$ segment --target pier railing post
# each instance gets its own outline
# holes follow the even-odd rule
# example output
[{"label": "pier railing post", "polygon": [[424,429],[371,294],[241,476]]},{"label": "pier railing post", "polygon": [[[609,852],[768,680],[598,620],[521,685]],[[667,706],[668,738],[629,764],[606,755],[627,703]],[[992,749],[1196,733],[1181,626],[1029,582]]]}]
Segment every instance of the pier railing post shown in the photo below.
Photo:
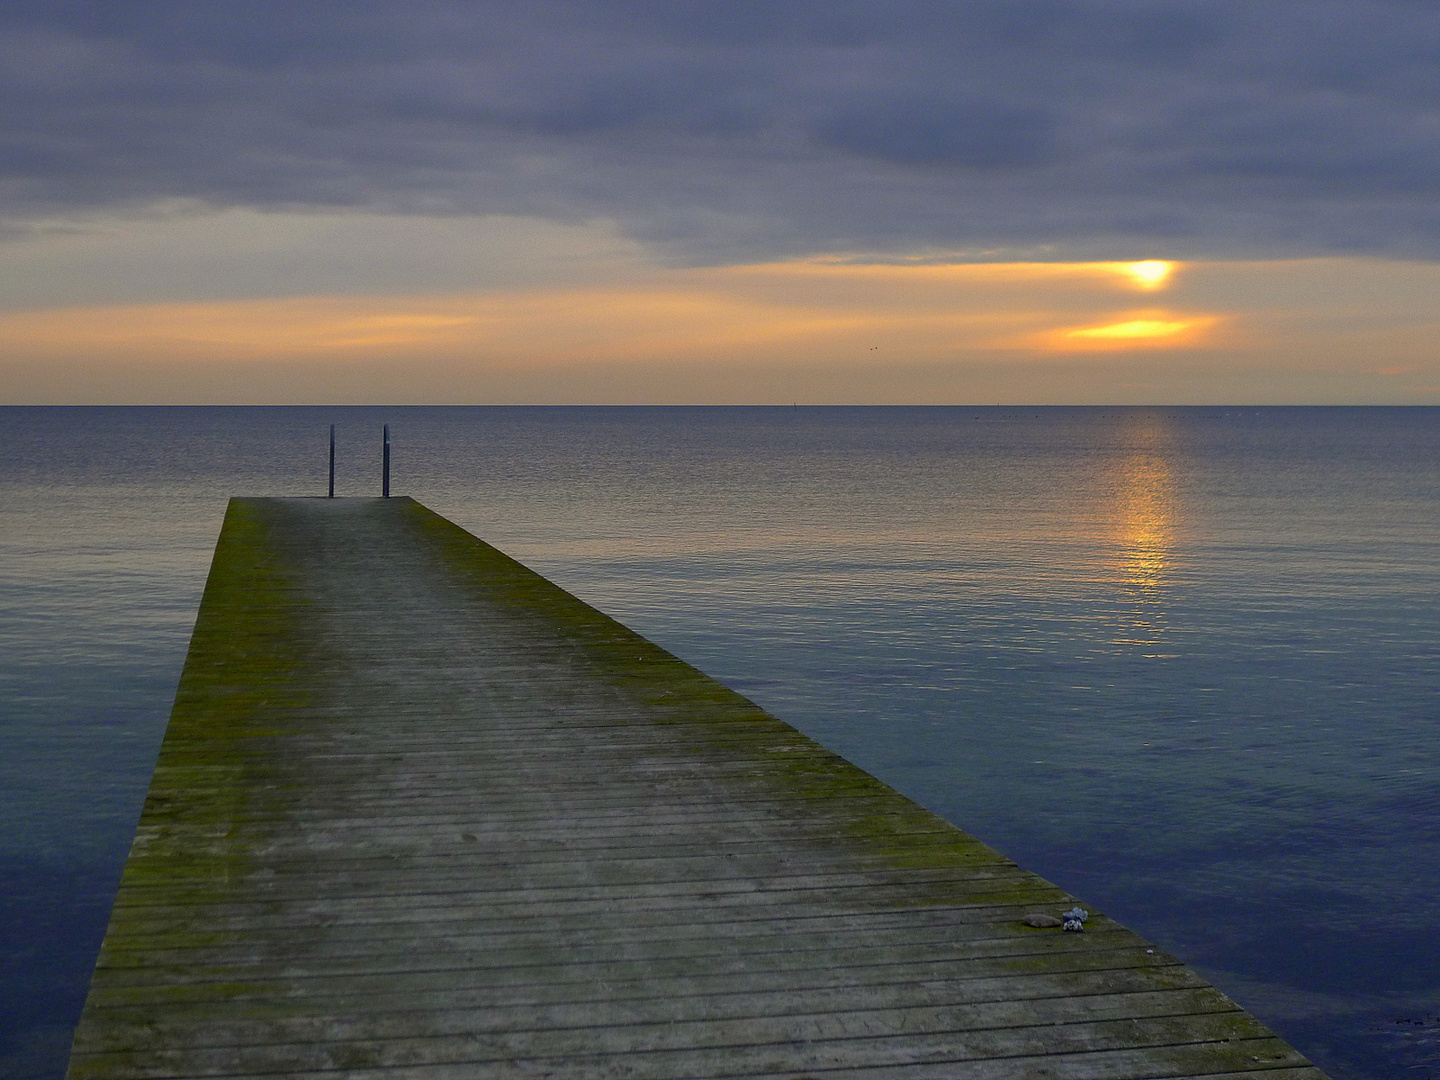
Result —
[{"label": "pier railing post", "polygon": [[335,425],[331,423],[329,434],[329,471],[328,498],[334,498],[335,494]]},{"label": "pier railing post", "polygon": [[390,497],[390,470],[391,448],[388,424],[383,426],[382,484],[382,497],[386,498]]}]

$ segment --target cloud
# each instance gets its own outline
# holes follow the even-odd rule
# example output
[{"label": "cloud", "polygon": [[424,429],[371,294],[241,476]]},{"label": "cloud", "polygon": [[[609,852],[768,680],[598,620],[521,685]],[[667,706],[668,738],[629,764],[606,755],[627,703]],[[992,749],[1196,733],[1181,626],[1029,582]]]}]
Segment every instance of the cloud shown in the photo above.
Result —
[{"label": "cloud", "polygon": [[1052,157],[1050,138],[1054,120],[1038,109],[1019,109],[985,100],[956,101],[915,94],[879,101],[868,100],[844,106],[815,122],[810,132],[816,143],[864,158],[872,158],[901,165],[968,167],[978,169],[1015,169],[1041,165]]},{"label": "cloud", "polygon": [[571,223],[607,220],[682,262],[756,261],[838,250],[973,249],[1051,258],[1250,257],[1360,251],[1433,257],[1440,252],[1440,8],[1401,0],[971,0],[532,0],[317,0],[303,5],[180,0],[15,0],[0,11],[0,206],[12,232],[30,223],[132,213],[157,205],[418,215],[518,215]]},{"label": "cloud", "polygon": [[444,218],[356,212],[263,212],[239,209],[200,215],[183,205],[157,208],[148,215],[93,221],[83,226],[42,223],[14,235],[0,250],[0,310],[323,295],[409,295],[626,280],[646,270],[645,253],[602,221],[581,227],[519,217]]},{"label": "cloud", "polygon": [[[447,357],[503,366],[650,360],[685,365],[723,360],[763,364],[785,357],[823,364],[838,358],[881,363],[902,357],[946,360],[977,352],[1127,347],[1135,336],[1163,349],[1211,319],[1197,315],[1135,315],[1126,305],[1151,283],[1130,264],[1011,263],[950,265],[896,265],[814,260],[735,267],[655,270],[627,281],[504,288],[439,296],[321,296],[65,307],[0,313],[0,345],[7,354],[41,363],[58,358],[88,356],[236,362],[285,358],[306,362],[383,356],[409,359]],[[1103,327],[1143,317],[1151,320],[1143,333],[1104,333]],[[1103,329],[1074,329],[1080,318]]]},{"label": "cloud", "polygon": [[1106,351],[1128,348],[1187,348],[1211,344],[1206,333],[1223,320],[1220,316],[1180,314],[1164,310],[1143,310],[1119,314],[1099,323],[1075,327],[1064,327],[1032,336],[1023,342],[1033,348],[1057,352],[1101,350]]},{"label": "cloud", "polygon": [[0,312],[0,395],[15,403],[148,402],[905,402],[1375,402],[1433,404],[1440,363],[1432,346],[1440,329],[1440,264],[1362,259],[1182,264],[1155,288],[1133,263],[1006,263],[950,265],[913,260],[885,263],[835,257],[749,266],[637,269],[608,281],[539,285],[519,279],[490,289],[444,295],[342,295],[71,306]]}]

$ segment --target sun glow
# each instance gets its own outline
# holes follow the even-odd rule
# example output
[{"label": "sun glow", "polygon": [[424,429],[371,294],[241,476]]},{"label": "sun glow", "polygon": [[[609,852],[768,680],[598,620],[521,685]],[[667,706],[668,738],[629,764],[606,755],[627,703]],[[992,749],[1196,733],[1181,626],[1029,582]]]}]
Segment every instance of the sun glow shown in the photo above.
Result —
[{"label": "sun glow", "polygon": [[1146,290],[1156,290],[1165,286],[1175,271],[1176,263],[1164,260],[1144,260],[1124,265],[1124,271],[1139,288]]},{"label": "sun glow", "polygon": [[1111,324],[1069,330],[1066,335],[1072,338],[1088,340],[1131,339],[1151,339],[1173,337],[1193,328],[1199,320],[1173,320],[1149,318],[1142,318]]},{"label": "sun glow", "polygon": [[1049,350],[1065,351],[1148,347],[1168,348],[1189,347],[1201,344],[1207,330],[1219,322],[1219,317],[1180,315],[1163,311],[1130,312],[1127,317],[1092,325],[1054,329],[1029,340],[1031,344]]}]

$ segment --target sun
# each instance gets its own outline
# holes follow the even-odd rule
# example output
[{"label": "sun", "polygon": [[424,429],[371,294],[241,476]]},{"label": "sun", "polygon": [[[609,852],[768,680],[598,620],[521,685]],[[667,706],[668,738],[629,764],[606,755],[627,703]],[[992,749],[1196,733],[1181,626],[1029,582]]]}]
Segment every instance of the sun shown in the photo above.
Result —
[{"label": "sun", "polygon": [[1124,272],[1141,288],[1147,290],[1159,289],[1165,285],[1175,270],[1175,263],[1164,260],[1144,260],[1124,265]]}]

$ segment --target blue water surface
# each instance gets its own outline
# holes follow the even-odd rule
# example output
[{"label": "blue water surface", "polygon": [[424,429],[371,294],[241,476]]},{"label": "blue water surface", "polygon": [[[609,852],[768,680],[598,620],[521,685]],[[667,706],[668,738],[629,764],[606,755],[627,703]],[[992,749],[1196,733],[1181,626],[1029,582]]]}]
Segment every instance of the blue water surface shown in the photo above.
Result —
[{"label": "blue water surface", "polygon": [[0,791],[0,1077],[59,1078],[162,731],[228,495],[323,494],[327,425],[339,429],[340,494],[378,494],[380,424],[392,426],[396,493],[411,494],[755,700],[926,805],[1186,959],[1340,1080],[1440,1079],[1440,756],[1436,698],[1440,672],[1440,410],[1391,408],[295,408],[0,408],[8,464],[0,473]]}]

